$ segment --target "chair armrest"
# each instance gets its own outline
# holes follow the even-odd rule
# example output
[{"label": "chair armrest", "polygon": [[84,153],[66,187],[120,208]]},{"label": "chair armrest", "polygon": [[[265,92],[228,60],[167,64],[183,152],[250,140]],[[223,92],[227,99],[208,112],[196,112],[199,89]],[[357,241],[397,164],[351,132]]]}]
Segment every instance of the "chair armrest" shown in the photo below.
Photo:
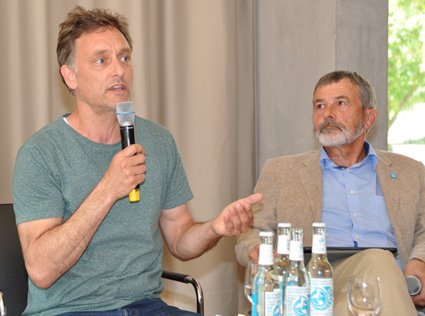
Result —
[{"label": "chair armrest", "polygon": [[163,270],[162,275],[163,278],[183,283],[187,284],[191,283],[195,291],[197,304],[197,312],[204,316],[204,297],[202,288],[199,282],[194,278],[189,275],[168,271],[164,271]]},{"label": "chair armrest", "polygon": [[0,316],[4,316],[6,315],[6,311],[5,306],[3,299],[3,293],[0,289]]}]

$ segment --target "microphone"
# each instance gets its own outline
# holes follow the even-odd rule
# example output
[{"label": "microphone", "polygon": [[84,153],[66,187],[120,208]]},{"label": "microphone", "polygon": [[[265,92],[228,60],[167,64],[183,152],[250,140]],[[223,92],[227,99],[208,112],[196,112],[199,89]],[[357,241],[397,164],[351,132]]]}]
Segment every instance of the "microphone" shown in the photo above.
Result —
[{"label": "microphone", "polygon": [[412,296],[419,294],[422,288],[420,280],[417,277],[413,276],[407,276],[405,277],[408,289],[409,295]]},{"label": "microphone", "polygon": [[[122,102],[117,104],[116,111],[117,118],[120,126],[121,141],[122,149],[126,148],[130,145],[135,143],[134,128],[135,114],[134,107],[133,103],[129,101],[130,102]],[[140,199],[140,189],[139,184],[129,193],[129,202],[138,202]]]}]

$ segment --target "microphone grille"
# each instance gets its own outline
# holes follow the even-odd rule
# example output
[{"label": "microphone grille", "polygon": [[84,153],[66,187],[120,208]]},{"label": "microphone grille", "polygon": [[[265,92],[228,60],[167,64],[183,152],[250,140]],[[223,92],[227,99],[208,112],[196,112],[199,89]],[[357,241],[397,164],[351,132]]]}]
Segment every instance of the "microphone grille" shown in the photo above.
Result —
[{"label": "microphone grille", "polygon": [[421,283],[419,279],[417,277],[413,276],[405,276],[409,294],[412,296],[419,294],[419,293],[421,290]]},{"label": "microphone grille", "polygon": [[122,126],[134,125],[135,116],[135,112],[133,102],[127,101],[129,102],[122,102],[117,104],[116,109],[116,113],[119,124]]}]

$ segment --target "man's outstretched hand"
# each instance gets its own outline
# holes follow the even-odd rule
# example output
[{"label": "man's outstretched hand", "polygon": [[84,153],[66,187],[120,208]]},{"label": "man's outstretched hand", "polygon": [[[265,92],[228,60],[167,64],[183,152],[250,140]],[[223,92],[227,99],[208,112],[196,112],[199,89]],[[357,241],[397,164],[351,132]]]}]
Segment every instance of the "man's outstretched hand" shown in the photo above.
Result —
[{"label": "man's outstretched hand", "polygon": [[246,197],[233,202],[224,208],[223,210],[217,218],[213,220],[212,224],[212,228],[215,233],[219,236],[236,236],[242,233],[248,231],[252,227],[254,219],[252,210],[252,206],[262,200],[263,196],[261,193],[256,193]]}]

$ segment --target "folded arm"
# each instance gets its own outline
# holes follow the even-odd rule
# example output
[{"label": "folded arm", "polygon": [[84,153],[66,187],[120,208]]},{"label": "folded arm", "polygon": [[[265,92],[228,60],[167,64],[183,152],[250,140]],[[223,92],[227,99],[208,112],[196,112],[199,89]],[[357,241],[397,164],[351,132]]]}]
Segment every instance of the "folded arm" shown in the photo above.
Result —
[{"label": "folded arm", "polygon": [[88,195],[71,217],[65,221],[61,218],[49,218],[20,223],[17,228],[23,252],[26,268],[29,276],[36,286],[43,288],[48,288],[75,264],[84,252],[104,219],[116,201],[125,196],[139,183],[143,183],[146,169],[144,150],[140,145],[132,145],[115,155],[109,167],[104,176],[93,190]]}]

